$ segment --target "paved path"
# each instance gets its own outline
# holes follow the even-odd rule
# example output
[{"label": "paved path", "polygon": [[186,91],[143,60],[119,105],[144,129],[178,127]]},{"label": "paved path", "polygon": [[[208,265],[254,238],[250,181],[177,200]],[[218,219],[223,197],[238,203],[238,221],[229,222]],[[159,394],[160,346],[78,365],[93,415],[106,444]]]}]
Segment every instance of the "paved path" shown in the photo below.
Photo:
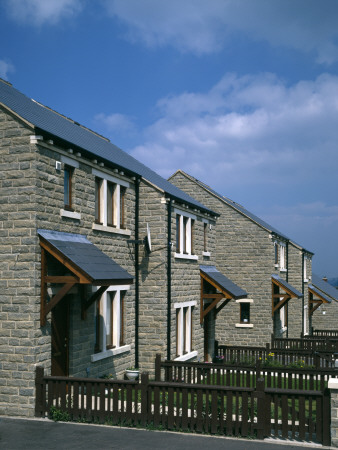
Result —
[{"label": "paved path", "polygon": [[209,447],[212,450],[289,450],[294,449],[298,450],[311,448],[324,449],[330,448],[317,445],[286,443],[279,441],[272,442],[268,440],[263,441],[225,438],[160,431],[152,431],[137,429],[113,427],[96,425],[54,422],[46,419],[41,420],[0,417],[0,450],[31,450],[35,449],[52,450],[72,450],[80,449],[84,450],[127,449],[143,449],[147,450],[158,449],[162,450],[171,449],[197,450]]}]

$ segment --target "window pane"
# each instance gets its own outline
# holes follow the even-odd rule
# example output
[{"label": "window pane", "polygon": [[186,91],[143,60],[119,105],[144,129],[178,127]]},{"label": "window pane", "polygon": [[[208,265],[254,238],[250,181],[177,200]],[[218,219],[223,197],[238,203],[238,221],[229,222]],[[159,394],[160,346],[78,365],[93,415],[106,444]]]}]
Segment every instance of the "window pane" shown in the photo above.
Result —
[{"label": "window pane", "polygon": [[245,323],[249,323],[250,321],[250,303],[241,303],[240,306],[240,322]]},{"label": "window pane", "polygon": [[98,223],[102,223],[101,200],[101,194],[102,184],[102,180],[98,178],[96,178],[95,181],[95,221]]},{"label": "window pane", "polygon": [[114,226],[114,184],[109,182],[107,184],[107,224],[112,226],[113,224]]},{"label": "window pane", "polygon": [[106,316],[106,348],[108,349],[113,347],[113,305],[114,297],[113,293],[108,293],[107,297]]},{"label": "window pane", "polygon": [[176,252],[179,253],[180,253],[180,215],[177,214],[176,217]]},{"label": "window pane", "polygon": [[71,170],[72,169],[67,166],[65,166],[64,171],[64,203],[65,207],[71,208],[71,174],[72,176]]},{"label": "window pane", "polygon": [[120,189],[120,228],[125,228],[125,196],[126,190],[125,188],[121,186]]}]

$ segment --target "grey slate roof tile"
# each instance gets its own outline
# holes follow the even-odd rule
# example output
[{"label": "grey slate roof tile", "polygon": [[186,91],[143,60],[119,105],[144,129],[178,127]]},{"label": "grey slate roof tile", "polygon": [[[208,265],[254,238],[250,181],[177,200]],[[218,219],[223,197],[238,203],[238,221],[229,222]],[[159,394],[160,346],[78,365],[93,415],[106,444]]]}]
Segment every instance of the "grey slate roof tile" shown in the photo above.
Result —
[{"label": "grey slate roof tile", "polygon": [[278,275],[274,274],[272,274],[271,277],[279,282],[282,286],[286,288],[293,293],[296,297],[300,298],[304,295],[300,292]]},{"label": "grey slate roof tile", "polygon": [[59,251],[80,269],[88,275],[93,281],[100,280],[123,280],[128,284],[132,283],[134,277],[131,275],[111,258],[88,240],[85,236],[78,234],[60,232],[49,230],[38,229],[37,234],[43,238]]},{"label": "grey slate roof tile", "polygon": [[332,298],[329,297],[324,293],[315,287],[314,285],[310,284],[307,286],[316,294],[321,297],[329,303],[333,302],[332,301]]},{"label": "grey slate roof tile", "polygon": [[[254,214],[249,211],[241,205],[226,197],[212,189],[211,187],[199,180],[195,178],[188,174],[185,174],[189,177],[195,181],[199,185],[214,195],[219,198],[225,203],[232,207],[258,224],[272,233],[284,239],[292,242],[298,246],[298,247],[302,248],[302,247],[284,234]],[[313,253],[303,248],[306,251],[311,254]]]},{"label": "grey slate roof tile", "polygon": [[216,267],[212,266],[200,265],[200,270],[207,275],[212,279],[235,299],[238,299],[247,297],[247,292],[245,291],[216,269]]},{"label": "grey slate roof tile", "polygon": [[312,274],[312,285],[324,294],[334,300],[338,301],[338,290],[329,283],[320,278],[317,274]]},{"label": "grey slate roof tile", "polygon": [[92,157],[98,157],[107,163],[110,163],[130,172],[133,175],[137,175],[142,177],[161,189],[173,198],[197,208],[200,210],[216,215],[216,214],[169,182],[124,151],[101,136],[50,109],[47,107],[29,98],[10,85],[0,79],[0,102],[34,126],[38,132],[46,133],[52,137],[58,138],[69,145],[78,147]]}]

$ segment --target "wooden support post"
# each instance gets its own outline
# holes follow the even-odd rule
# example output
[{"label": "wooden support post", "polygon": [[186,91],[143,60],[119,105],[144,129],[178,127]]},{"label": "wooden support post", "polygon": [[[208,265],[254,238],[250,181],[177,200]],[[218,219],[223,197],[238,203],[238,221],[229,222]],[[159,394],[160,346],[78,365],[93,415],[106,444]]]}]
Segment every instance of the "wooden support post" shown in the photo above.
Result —
[{"label": "wooden support post", "polygon": [[141,424],[142,426],[146,426],[148,422],[148,390],[149,378],[149,374],[145,372],[141,373]]},{"label": "wooden support post", "polygon": [[265,433],[266,421],[269,420],[270,422],[270,418],[268,418],[266,413],[265,396],[265,382],[264,378],[258,378],[256,382],[256,390],[255,395],[257,399],[257,439],[264,439]]},{"label": "wooden support post", "polygon": [[156,354],[155,363],[155,381],[161,381],[161,354]]},{"label": "wooden support post", "polygon": [[44,368],[39,366],[37,368],[36,366],[35,381],[35,417],[44,417],[45,411],[45,403],[44,398],[45,400],[44,389],[44,384],[43,380],[44,376]]},{"label": "wooden support post", "polygon": [[47,288],[46,279],[47,273],[47,269],[46,252],[42,247],[41,250],[41,284],[40,305],[40,325],[41,327],[46,325],[46,315],[45,310],[46,306]]}]

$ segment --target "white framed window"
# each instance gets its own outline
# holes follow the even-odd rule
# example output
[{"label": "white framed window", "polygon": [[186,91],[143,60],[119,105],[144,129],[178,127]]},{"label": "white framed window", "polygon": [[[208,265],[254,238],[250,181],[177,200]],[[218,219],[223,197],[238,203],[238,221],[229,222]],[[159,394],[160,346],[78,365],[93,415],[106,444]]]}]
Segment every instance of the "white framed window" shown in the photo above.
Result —
[{"label": "white framed window", "polygon": [[281,308],[280,309],[280,317],[281,331],[284,332],[287,330],[287,311],[285,306]]},{"label": "white framed window", "polygon": [[130,231],[126,230],[125,209],[125,200],[126,190],[129,186],[129,183],[125,181],[93,169],[92,172],[95,176],[95,222],[93,225],[93,229],[112,232],[117,231],[122,234],[126,234],[130,235]]},{"label": "white framed window", "polygon": [[176,215],[176,250],[175,257],[179,258],[194,259],[198,259],[197,255],[194,255],[194,231],[196,216],[192,215],[192,214],[175,209],[174,211]]},{"label": "white framed window", "polygon": [[175,303],[174,307],[176,311],[176,360],[185,360],[190,359],[197,355],[197,352],[194,352],[192,346],[193,333],[192,318],[193,309],[196,305],[196,301],[190,301],[192,302]]},{"label": "white framed window", "polygon": [[130,286],[126,285],[127,286],[111,286],[101,297],[96,303],[95,312],[95,344],[94,353],[91,358],[92,362],[94,362],[107,357],[130,351],[130,345],[126,345],[125,340],[125,295]]},{"label": "white framed window", "polygon": [[279,243],[279,265],[280,271],[286,271],[286,245],[281,243],[280,245]]},{"label": "white framed window", "polygon": [[253,325],[251,321],[251,315],[250,317],[251,308],[251,304],[253,304],[253,299],[240,299],[235,301],[237,302],[235,303],[239,303],[240,308],[240,312],[239,315],[240,321],[235,326],[238,328],[253,328]]},{"label": "white framed window", "polygon": [[279,266],[279,253],[278,248],[279,246],[277,242],[274,242],[274,265],[277,269]]},{"label": "white framed window", "polygon": [[212,226],[206,219],[202,219],[203,227],[203,253],[202,251],[203,256],[211,256],[211,254],[209,250],[209,231],[211,230]]},{"label": "white framed window", "polygon": [[80,220],[82,215],[74,210],[74,196],[75,186],[74,179],[75,169],[79,168],[79,163],[72,159],[62,155],[61,160],[64,164],[64,207],[60,211],[60,217],[66,217],[72,219]]},{"label": "white framed window", "polygon": [[304,335],[308,335],[309,333],[309,326],[308,309],[308,305],[306,304],[305,303],[303,312],[304,330]]},{"label": "white framed window", "polygon": [[305,254],[304,256],[303,265],[303,280],[304,282],[308,282],[309,280],[308,281],[307,270],[307,264],[308,258]]}]

